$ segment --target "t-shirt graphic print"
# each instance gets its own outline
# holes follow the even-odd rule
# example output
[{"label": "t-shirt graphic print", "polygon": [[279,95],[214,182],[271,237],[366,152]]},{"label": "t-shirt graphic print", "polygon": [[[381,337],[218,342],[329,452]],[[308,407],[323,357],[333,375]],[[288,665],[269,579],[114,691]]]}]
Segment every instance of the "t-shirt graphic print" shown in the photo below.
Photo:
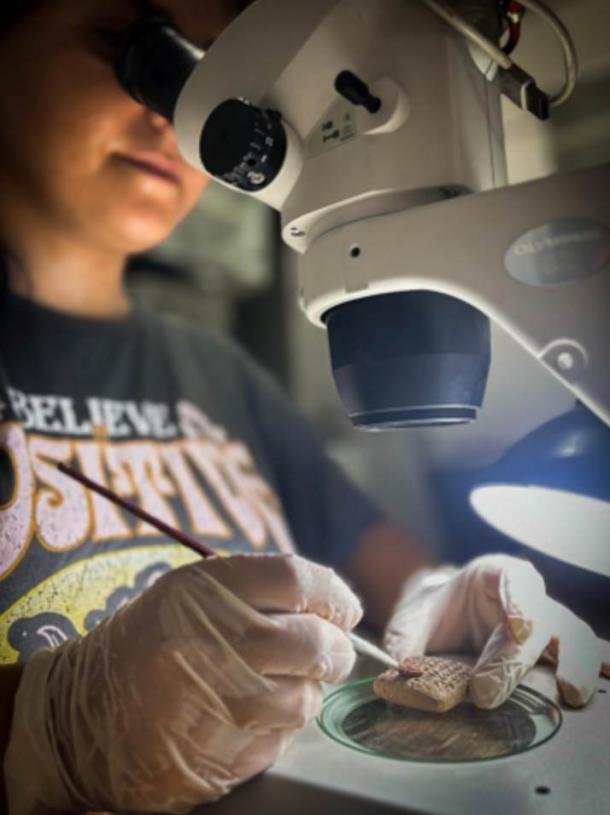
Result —
[{"label": "t-shirt graphic print", "polygon": [[8,609],[0,598],[0,663],[26,659],[39,647],[57,645],[67,638],[88,631],[166,571],[198,558],[193,552],[168,541],[165,535],[58,470],[57,463],[67,464],[139,506],[158,519],[212,545],[221,555],[239,551],[294,551],[294,545],[277,496],[259,472],[248,448],[186,400],[175,405],[113,401],[91,397],[79,405],[70,396],[30,395],[9,387],[7,392],[16,421],[0,421],[0,455],[5,458],[0,496],[0,591],[13,572],[22,596]]},{"label": "t-shirt graphic print", "polygon": [[0,663],[24,661],[40,647],[51,647],[86,632],[169,570],[193,561],[199,556],[61,472],[56,465],[64,462],[170,525],[212,546],[221,556],[237,552],[272,553],[298,552],[311,559],[342,570],[369,526],[382,520],[382,515],[327,456],[313,431],[272,378],[231,341],[191,325],[136,308],[125,318],[114,320],[85,319],[47,308],[9,292],[0,299]]}]

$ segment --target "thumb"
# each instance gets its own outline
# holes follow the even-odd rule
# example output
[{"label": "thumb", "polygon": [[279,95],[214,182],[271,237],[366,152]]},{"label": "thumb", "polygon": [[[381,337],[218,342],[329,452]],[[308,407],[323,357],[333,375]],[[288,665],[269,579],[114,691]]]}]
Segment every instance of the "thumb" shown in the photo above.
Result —
[{"label": "thumb", "polygon": [[505,622],[501,622],[494,629],[472,672],[469,685],[470,696],[477,707],[489,709],[496,708],[504,702],[527,673],[536,663],[549,640],[550,636],[545,626],[536,626],[524,642],[516,642]]},{"label": "thumb", "polygon": [[526,641],[531,635],[534,628],[547,617],[550,611],[548,607],[549,602],[543,578],[531,563],[518,559],[511,559],[500,572],[498,589],[505,620],[513,639],[518,643]]}]

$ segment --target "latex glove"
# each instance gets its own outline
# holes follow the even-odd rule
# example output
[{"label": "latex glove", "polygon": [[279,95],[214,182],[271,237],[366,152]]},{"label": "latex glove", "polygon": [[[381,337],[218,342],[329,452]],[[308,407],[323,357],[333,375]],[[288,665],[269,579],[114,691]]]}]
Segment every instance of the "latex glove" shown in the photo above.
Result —
[{"label": "latex glove", "polygon": [[437,652],[470,652],[478,657],[470,681],[470,696],[476,705],[483,708],[494,708],[504,702],[531,667],[543,656],[557,665],[557,683],[564,702],[573,707],[585,705],[595,690],[600,668],[610,671],[610,665],[602,662],[602,644],[589,626],[564,607],[547,596],[542,577],[528,561],[502,555],[489,555],[474,560],[461,570],[452,569],[424,570],[415,574],[405,585],[386,630],[385,647],[397,659]]},{"label": "latex glove", "polygon": [[201,803],[215,800],[240,782],[271,766],[289,743],[293,733],[317,715],[321,701],[320,681],[337,682],[349,675],[355,656],[346,632],[361,619],[361,606],[349,588],[331,571],[294,555],[214,558],[183,567],[160,578],[156,584],[81,639],[68,642],[55,650],[38,652],[27,664],[17,694],[12,730],[5,765],[10,815],[91,810],[182,813]]}]

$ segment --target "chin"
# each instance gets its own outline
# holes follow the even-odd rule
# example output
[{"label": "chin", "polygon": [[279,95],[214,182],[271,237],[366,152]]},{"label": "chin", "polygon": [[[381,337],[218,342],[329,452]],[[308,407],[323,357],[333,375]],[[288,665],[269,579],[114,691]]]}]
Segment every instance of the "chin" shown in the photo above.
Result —
[{"label": "chin", "polygon": [[126,254],[137,254],[151,249],[164,241],[182,218],[176,216],[172,217],[157,215],[156,217],[140,215],[136,216],[132,215],[121,219],[104,230],[104,238],[107,243],[110,238],[113,248]]}]

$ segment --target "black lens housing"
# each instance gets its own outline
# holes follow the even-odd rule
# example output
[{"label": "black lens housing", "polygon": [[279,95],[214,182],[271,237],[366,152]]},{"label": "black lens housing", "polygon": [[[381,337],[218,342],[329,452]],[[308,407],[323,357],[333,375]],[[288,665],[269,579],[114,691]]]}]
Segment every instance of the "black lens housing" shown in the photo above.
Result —
[{"label": "black lens housing", "polygon": [[157,112],[172,122],[178,98],[187,80],[202,57],[204,53],[183,37],[162,18],[144,16],[127,27],[121,36],[114,60],[115,75],[126,92],[138,102]]},{"label": "black lens housing", "polygon": [[488,318],[472,306],[456,298],[430,291],[411,291],[372,296],[345,303],[330,310],[323,316],[328,332],[333,375],[343,404],[354,426],[364,429],[373,430],[418,426],[466,423],[475,419],[483,400],[491,358],[490,326]]}]

